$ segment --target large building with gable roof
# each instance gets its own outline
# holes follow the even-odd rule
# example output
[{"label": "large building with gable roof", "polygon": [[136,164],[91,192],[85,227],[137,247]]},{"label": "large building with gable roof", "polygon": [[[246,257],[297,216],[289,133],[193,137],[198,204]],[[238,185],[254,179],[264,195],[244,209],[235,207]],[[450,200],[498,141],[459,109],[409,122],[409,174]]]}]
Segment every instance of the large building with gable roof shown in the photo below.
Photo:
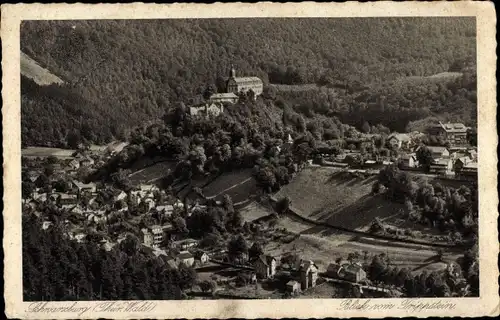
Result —
[{"label": "large building with gable roof", "polygon": [[236,71],[233,66],[230,71],[229,79],[227,81],[227,85],[226,89],[227,93],[232,93],[237,94],[241,92],[247,93],[248,91],[252,90],[256,96],[262,94],[263,90],[263,82],[260,78],[256,77],[236,77]]}]

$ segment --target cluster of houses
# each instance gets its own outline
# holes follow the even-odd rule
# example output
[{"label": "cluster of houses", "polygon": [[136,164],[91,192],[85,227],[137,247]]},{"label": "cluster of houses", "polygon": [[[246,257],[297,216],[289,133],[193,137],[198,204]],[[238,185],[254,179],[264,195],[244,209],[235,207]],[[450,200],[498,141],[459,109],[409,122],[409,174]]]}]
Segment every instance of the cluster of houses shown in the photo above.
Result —
[{"label": "cluster of houses", "polygon": [[[361,162],[355,162],[351,161],[362,156],[359,150],[351,150],[345,149],[338,155],[320,154],[319,158],[321,165],[349,169],[362,169],[357,171],[379,170],[386,166],[391,164],[396,160],[401,169],[414,170],[418,170],[422,169],[417,157],[417,153],[419,149],[424,147],[429,149],[431,153],[432,161],[429,169],[431,174],[469,180],[477,179],[477,165],[478,159],[476,147],[467,146],[466,137],[468,128],[461,124],[444,124],[440,123],[436,128],[433,127],[435,134],[445,140],[441,141],[449,142],[449,146],[425,146],[420,143],[421,139],[424,134],[417,132],[407,133],[394,133],[388,136],[386,143],[391,146],[394,150],[398,150],[398,154],[397,159],[392,159],[379,157],[378,159],[365,159]],[[313,163],[313,159],[308,162]]]},{"label": "cluster of houses", "polygon": [[[208,253],[198,248],[198,240],[189,238],[180,240],[174,240],[172,227],[169,225],[161,226],[156,225],[149,228],[142,229],[144,237],[143,245],[152,249],[153,254],[157,256],[162,257],[170,268],[177,268],[182,264],[188,267],[199,267],[209,263],[210,257]],[[163,246],[165,239],[168,239],[168,245]]]},{"label": "cluster of houses", "polygon": [[[294,272],[291,279],[286,284],[286,289],[288,293],[296,294],[302,291],[316,286],[318,275],[318,268],[314,262],[310,260],[300,260],[297,265],[292,267]],[[264,254],[259,256],[252,262],[257,279],[273,279],[277,272],[278,263],[282,260],[276,257]]]},{"label": "cluster of houses", "polygon": [[[316,286],[318,278],[319,270],[318,266],[312,260],[299,260],[295,266],[287,266],[283,265],[282,270],[289,269],[294,271],[290,274],[292,278],[286,284],[286,291],[292,294],[297,294],[303,291]],[[359,283],[367,279],[367,274],[360,263],[343,260],[329,264],[325,273],[327,277],[338,279],[353,283]],[[253,265],[257,279],[273,279],[277,273],[277,266],[280,261],[279,257],[275,257],[268,255],[261,255],[253,261]]]}]

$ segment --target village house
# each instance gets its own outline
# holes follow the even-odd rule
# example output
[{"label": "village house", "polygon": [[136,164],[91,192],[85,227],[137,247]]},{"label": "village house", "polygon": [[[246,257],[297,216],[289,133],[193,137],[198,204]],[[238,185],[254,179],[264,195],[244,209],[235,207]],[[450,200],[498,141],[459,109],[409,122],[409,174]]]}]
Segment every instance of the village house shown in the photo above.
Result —
[{"label": "village house", "polygon": [[178,258],[175,258],[171,256],[167,256],[165,259],[166,264],[172,269],[177,269],[180,262]]},{"label": "village house", "polygon": [[144,245],[149,247],[153,247],[153,235],[150,231],[150,230],[146,228],[142,228],[141,231],[143,235],[143,243]]},{"label": "village house", "polygon": [[431,153],[432,158],[435,159],[444,158],[448,158],[450,157],[450,153],[448,149],[446,147],[442,146],[427,146],[427,149],[429,149]]},{"label": "village house", "polygon": [[463,178],[473,180],[477,180],[478,174],[478,163],[476,162],[470,162],[462,167],[462,169],[459,174],[460,177]]},{"label": "village house", "polygon": [[162,226],[158,225],[151,226],[149,229],[147,228],[140,229],[143,234],[143,241],[144,245],[154,248],[159,248],[163,242],[166,236],[173,230],[173,226],[170,224],[166,224]]},{"label": "village house", "polygon": [[455,160],[453,166],[453,170],[454,170],[456,174],[461,172],[462,168],[469,163],[472,162],[472,158],[471,160],[468,156],[464,156],[456,159]]},{"label": "village house", "polygon": [[237,102],[239,98],[235,93],[231,92],[227,93],[217,93],[210,96],[210,101],[214,102],[215,103],[229,103],[233,104]]},{"label": "village house", "polygon": [[443,159],[438,159],[433,162],[430,166],[430,173],[432,173],[442,175],[446,175],[452,172],[452,161],[451,159],[447,159],[441,158]]},{"label": "village house", "polygon": [[338,277],[341,279],[348,281],[357,283],[361,281],[366,279],[366,273],[360,265],[356,263],[351,263],[347,264],[341,265],[338,271]]},{"label": "village house", "polygon": [[388,137],[387,142],[392,148],[398,149],[405,148],[409,148],[411,143],[411,139],[409,135],[408,134],[394,133]]},{"label": "village house", "polygon": [[43,220],[42,226],[42,230],[46,230],[51,226],[53,225],[52,221],[49,221],[45,220],[44,222]]},{"label": "village house", "polygon": [[80,196],[84,193],[93,193],[97,192],[97,188],[95,183],[90,183],[86,184],[76,180],[73,180],[72,183],[74,189],[77,193],[79,197]]},{"label": "village house", "polygon": [[31,182],[35,183],[39,178],[41,174],[39,172],[31,171],[27,173],[28,178]]},{"label": "village house", "polygon": [[114,194],[114,199],[115,203],[116,201],[125,200],[127,197],[127,193],[121,190],[120,190]]},{"label": "village house", "polygon": [[101,248],[108,252],[111,251],[116,244],[116,243],[109,242],[108,240],[103,239],[101,242]]},{"label": "village house", "polygon": [[177,257],[179,259],[180,263],[182,263],[189,267],[191,267],[194,263],[195,259],[193,255],[188,251],[181,251]]},{"label": "village house", "polygon": [[187,215],[188,217],[192,215],[194,213],[198,211],[202,211],[206,210],[207,206],[205,205],[200,205],[199,203],[196,203],[188,210]]},{"label": "village house", "polygon": [[173,207],[176,208],[183,209],[184,207],[184,203],[179,199],[178,199],[174,202]]},{"label": "village house", "polygon": [[467,134],[468,128],[464,124],[460,123],[445,123],[439,122],[439,124],[428,129],[429,133],[444,140],[448,142],[452,145],[462,145],[467,144]]},{"label": "village house", "polygon": [[155,208],[155,203],[154,199],[150,198],[145,198],[147,199],[144,199],[142,203],[146,206],[146,210],[149,211],[154,208]]},{"label": "village house", "polygon": [[88,167],[94,165],[95,161],[90,157],[89,156],[85,156],[84,158],[80,160],[80,166],[84,167]]},{"label": "village house", "polygon": [[194,239],[189,238],[187,239],[179,240],[174,242],[173,245],[174,247],[179,249],[180,250],[188,250],[188,249],[196,247],[198,245],[198,241]]},{"label": "village house", "polygon": [[290,280],[286,285],[286,291],[292,294],[298,294],[300,291],[300,286],[299,282],[298,282],[294,280]]},{"label": "village house", "polygon": [[406,154],[401,157],[401,162],[404,168],[413,168],[418,167],[418,161],[415,154]]},{"label": "village house", "polygon": [[477,162],[478,158],[478,154],[476,150],[474,149],[471,149],[467,150],[467,153],[470,158],[475,162]]},{"label": "village house", "polygon": [[41,192],[43,193],[39,193],[38,191],[35,191],[32,195],[32,199],[42,203],[46,201],[47,199],[47,193]]},{"label": "village house", "polygon": [[174,206],[172,205],[157,205],[155,208],[156,211],[163,214],[168,217],[172,215],[174,210]]},{"label": "village house", "polygon": [[78,199],[77,195],[62,193],[60,193],[58,198],[57,201],[58,205],[61,206],[73,206],[77,204],[78,204]]},{"label": "village house", "polygon": [[301,289],[305,290],[309,288],[315,287],[318,275],[318,269],[314,262],[309,260],[301,261],[299,271],[300,275]]},{"label": "village house", "polygon": [[224,107],[222,103],[217,103],[214,102],[210,103],[204,103],[197,105],[192,106],[189,108],[189,112],[191,116],[207,117],[214,116],[214,117],[224,112]]},{"label": "village house", "polygon": [[77,159],[73,159],[68,163],[68,167],[71,169],[75,170],[80,168],[80,163]]},{"label": "village house", "polygon": [[254,91],[255,97],[263,93],[263,83],[261,79],[257,77],[236,77],[236,70],[232,67],[230,71],[229,79],[227,81],[227,93],[232,93],[237,94],[241,92],[246,93],[250,90]]},{"label": "village house", "polygon": [[253,284],[255,284],[257,281],[257,277],[255,272],[250,272],[246,271],[241,273],[241,276],[245,279],[246,283]]},{"label": "village house", "polygon": [[71,238],[75,240],[79,243],[81,243],[85,241],[87,236],[86,234],[82,233],[78,233],[74,235],[73,234]]},{"label": "village house", "polygon": [[276,260],[274,257],[267,255],[260,255],[256,260],[254,263],[255,272],[256,272],[258,278],[264,279],[273,278],[276,272]]},{"label": "village house", "polygon": [[197,265],[201,265],[205,264],[209,261],[209,257],[207,253],[203,251],[197,251],[195,255],[195,261]]}]

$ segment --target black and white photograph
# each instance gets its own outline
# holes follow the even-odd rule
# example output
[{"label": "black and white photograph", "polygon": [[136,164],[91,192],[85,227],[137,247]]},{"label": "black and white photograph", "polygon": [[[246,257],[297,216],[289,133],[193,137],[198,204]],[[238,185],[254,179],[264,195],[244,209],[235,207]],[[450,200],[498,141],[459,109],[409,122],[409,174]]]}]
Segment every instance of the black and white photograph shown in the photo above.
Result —
[{"label": "black and white photograph", "polygon": [[[375,17],[284,17],[22,20],[19,27],[21,203],[20,250],[22,270],[22,299],[35,312],[46,312],[43,302],[298,299],[356,299],[377,302],[392,298],[482,298],[479,218],[479,164],[484,149],[478,149],[478,104],[478,22],[475,16],[379,16]],[[437,301],[441,310],[458,301],[445,299]]]},{"label": "black and white photograph", "polygon": [[409,18],[212,19],[24,21],[21,26],[23,249],[23,297],[27,300],[86,300],[251,299],[381,297],[464,297],[479,296],[477,173],[476,18]]}]

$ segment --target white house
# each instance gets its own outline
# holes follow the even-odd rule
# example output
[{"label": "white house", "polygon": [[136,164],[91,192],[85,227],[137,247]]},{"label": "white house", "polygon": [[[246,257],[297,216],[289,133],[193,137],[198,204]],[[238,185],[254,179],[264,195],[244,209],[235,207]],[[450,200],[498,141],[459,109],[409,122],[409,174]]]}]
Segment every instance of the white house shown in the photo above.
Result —
[{"label": "white house", "polygon": [[388,137],[387,142],[390,145],[394,148],[405,148],[409,147],[411,140],[410,136],[408,134],[394,133]]},{"label": "white house", "polygon": [[276,272],[276,260],[274,257],[267,255],[261,255],[255,260],[254,265],[255,271],[258,277],[264,279],[273,278]]}]

